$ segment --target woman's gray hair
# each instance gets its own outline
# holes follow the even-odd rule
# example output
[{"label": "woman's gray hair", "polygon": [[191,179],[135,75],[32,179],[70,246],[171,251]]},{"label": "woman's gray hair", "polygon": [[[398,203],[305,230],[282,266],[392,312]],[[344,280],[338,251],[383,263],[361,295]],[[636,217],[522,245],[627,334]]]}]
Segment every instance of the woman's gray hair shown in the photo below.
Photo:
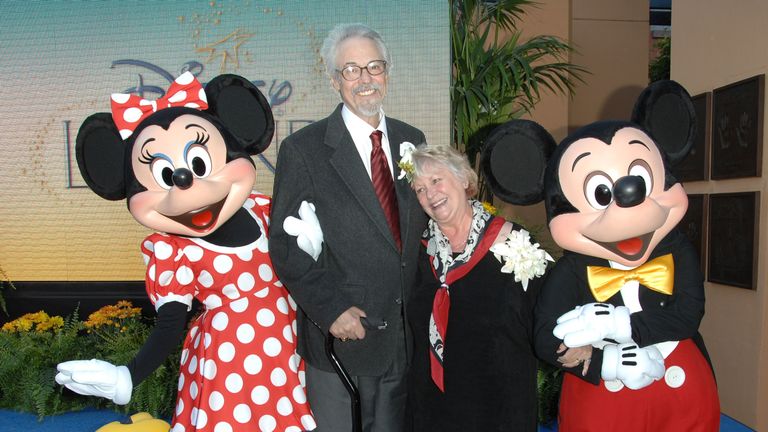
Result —
[{"label": "woman's gray hair", "polygon": [[423,175],[426,165],[433,163],[437,163],[442,165],[449,169],[459,180],[468,184],[466,191],[468,197],[474,196],[478,191],[478,177],[475,171],[472,169],[466,156],[451,146],[445,145],[436,145],[432,146],[425,144],[420,144],[411,154],[413,166],[413,176],[416,177]]},{"label": "woman's gray hair", "polygon": [[334,27],[328,34],[324,41],[320,51],[321,56],[326,68],[326,72],[330,78],[334,78],[337,71],[336,58],[339,45],[345,40],[352,37],[362,37],[370,39],[376,44],[379,52],[387,63],[387,74],[392,66],[389,52],[380,34],[366,25],[357,23],[355,24],[340,24]]}]

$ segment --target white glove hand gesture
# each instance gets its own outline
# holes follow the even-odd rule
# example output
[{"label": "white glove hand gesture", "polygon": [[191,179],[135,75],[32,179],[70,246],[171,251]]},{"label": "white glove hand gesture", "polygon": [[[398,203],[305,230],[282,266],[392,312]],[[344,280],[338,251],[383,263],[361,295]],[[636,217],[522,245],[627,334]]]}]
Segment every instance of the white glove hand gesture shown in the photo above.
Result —
[{"label": "white glove hand gesture", "polygon": [[101,360],[94,359],[90,360],[79,360],[63,362],[57,365],[58,374],[54,377],[56,382],[81,395],[103,397],[111,400],[118,405],[126,405],[130,400],[133,386],[130,373],[126,366],[116,366]]},{"label": "white glove hand gesture", "polygon": [[604,303],[591,303],[582,306],[578,306],[573,310],[564,314],[557,320],[557,324],[553,331],[554,336],[562,340],[567,347],[578,347],[598,343],[604,339],[612,339],[619,343],[626,343],[631,342],[630,310],[623,306],[614,307],[613,305]]},{"label": "white glove hand gesture", "polygon": [[310,255],[316,262],[322,250],[323,234],[320,225],[315,213],[315,208],[313,204],[303,200],[298,211],[299,218],[291,216],[287,217],[283,223],[283,228],[287,234],[297,237],[297,243],[300,249]]},{"label": "white glove hand gesture", "polygon": [[614,345],[608,345],[604,347],[601,375],[604,381],[619,380],[627,387],[634,390],[643,388],[664,377],[665,371],[664,359],[659,350],[653,345],[642,348],[633,343]]}]

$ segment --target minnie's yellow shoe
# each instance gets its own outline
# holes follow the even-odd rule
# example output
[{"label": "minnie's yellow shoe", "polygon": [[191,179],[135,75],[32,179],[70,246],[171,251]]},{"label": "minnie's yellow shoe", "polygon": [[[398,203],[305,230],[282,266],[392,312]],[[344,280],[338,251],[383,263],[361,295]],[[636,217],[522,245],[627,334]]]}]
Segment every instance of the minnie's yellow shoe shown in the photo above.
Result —
[{"label": "minnie's yellow shoe", "polygon": [[98,429],[96,432],[168,432],[171,426],[166,422],[162,420],[153,418],[149,413],[141,412],[131,416],[129,424],[116,421],[107,424]]}]

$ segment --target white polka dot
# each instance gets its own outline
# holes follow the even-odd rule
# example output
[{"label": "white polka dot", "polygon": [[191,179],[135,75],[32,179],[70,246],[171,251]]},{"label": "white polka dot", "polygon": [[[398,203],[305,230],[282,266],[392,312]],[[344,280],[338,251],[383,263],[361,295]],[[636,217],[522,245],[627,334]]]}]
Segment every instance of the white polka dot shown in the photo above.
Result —
[{"label": "white polka dot", "polygon": [[245,311],[248,307],[249,303],[247,297],[243,297],[243,298],[233,301],[229,304],[230,308],[235,312],[237,313],[241,313]]},{"label": "white polka dot", "polygon": [[217,313],[212,320],[211,325],[216,330],[222,331],[227,328],[228,322],[228,317],[226,313],[222,311]]},{"label": "white polka dot", "polygon": [[292,329],[294,336],[297,336],[297,321],[294,319],[291,324]]},{"label": "white polka dot", "polygon": [[200,430],[204,429],[207,424],[208,420],[207,413],[203,410],[202,409],[198,411],[197,421],[195,425],[198,430]]},{"label": "white polka dot", "polygon": [[198,388],[197,383],[193,381],[190,385],[190,395],[193,400],[197,398],[198,394]]},{"label": "white polka dot", "polygon": [[143,112],[140,108],[132,107],[127,109],[123,113],[123,118],[125,122],[130,123],[134,123],[141,119]]},{"label": "white polka dot", "polygon": [[255,285],[255,280],[252,274],[247,272],[243,272],[238,278],[237,285],[241,290],[246,291],[246,292],[252,290]]},{"label": "white polka dot", "polygon": [[306,388],[306,380],[305,371],[299,371],[298,374],[299,381],[301,385],[301,386]]},{"label": "white polka dot", "polygon": [[265,254],[269,252],[268,242],[266,238],[262,232],[262,237],[259,238],[256,243],[256,247],[261,253],[265,253]]},{"label": "white polka dot", "polygon": [[203,339],[204,341],[204,347],[207,349],[211,345],[212,339],[211,335],[208,333],[204,333]]},{"label": "white polka dot", "polygon": [[188,349],[184,349],[181,354],[180,360],[181,364],[186,364],[189,354],[189,353]]},{"label": "white polka dot", "polygon": [[194,77],[194,76],[191,72],[187,71],[179,75],[175,80],[175,82],[182,85],[186,85],[192,83],[195,78]]},{"label": "white polka dot", "polygon": [[289,306],[290,304],[291,310],[292,308],[294,312],[295,311],[297,310],[297,305],[293,298],[290,296],[288,296]]},{"label": "white polka dot", "polygon": [[286,375],[283,369],[278,367],[274,369],[270,375],[270,379],[273,385],[278,387],[282,386],[286,383],[287,379]]},{"label": "white polka dot", "polygon": [[184,404],[182,399],[178,399],[176,407],[176,414],[177,416],[181,414],[183,412],[184,408]]},{"label": "white polka dot", "polygon": [[184,247],[183,252],[191,262],[198,262],[203,256],[204,252],[202,248],[198,246],[194,245],[191,245]]},{"label": "white polka dot", "polygon": [[190,416],[191,424],[194,425],[197,423],[198,411],[199,411],[198,408],[194,407],[193,406]]},{"label": "white polka dot", "polygon": [[258,272],[260,277],[263,281],[268,282],[272,281],[273,277],[273,271],[270,265],[266,264],[261,264],[258,269]]},{"label": "white polka dot", "polygon": [[217,391],[213,391],[209,396],[209,407],[214,411],[219,411],[223,406],[225,401],[224,397],[221,393]]},{"label": "white polka dot", "polygon": [[281,343],[278,339],[273,337],[269,337],[264,341],[263,348],[265,354],[271,357],[275,357],[281,353],[282,347]]},{"label": "white polka dot", "polygon": [[228,375],[225,381],[225,388],[232,393],[237,393],[241,391],[243,386],[243,380],[241,376],[237,373],[233,373]]},{"label": "white polka dot", "polygon": [[283,329],[283,337],[287,342],[292,343],[293,341],[293,333],[292,329],[290,325],[286,325]]},{"label": "white polka dot", "polygon": [[302,404],[306,403],[306,394],[303,387],[299,385],[298,385],[296,386],[295,386],[292,392],[292,396],[294,400],[297,404]]},{"label": "white polka dot", "polygon": [[197,349],[199,345],[200,340],[202,335],[200,334],[199,334],[194,338],[193,347],[193,348]]},{"label": "white polka dot", "polygon": [[161,260],[165,260],[171,257],[173,251],[173,247],[168,243],[164,241],[159,241],[154,244],[154,250],[156,259]]},{"label": "white polka dot", "polygon": [[254,198],[254,202],[258,204],[260,206],[264,206],[270,204],[271,200],[269,198],[262,196],[257,196]]},{"label": "white polka dot", "polygon": [[142,255],[143,261],[145,266],[149,264],[149,260],[150,258],[148,254],[142,253]]},{"label": "white polka dot", "polygon": [[299,355],[295,353],[294,354],[290,356],[288,362],[290,371],[291,370],[295,374],[298,370],[301,359]]},{"label": "white polka dot", "polygon": [[111,95],[111,99],[115,102],[119,104],[125,104],[130,98],[131,94],[118,93],[114,93],[112,94]]},{"label": "white polka dot", "polygon": [[246,250],[241,250],[237,252],[236,253],[237,257],[241,260],[245,262],[250,262],[253,258],[253,254],[252,250],[248,249],[244,249]]},{"label": "white polka dot", "polygon": [[207,104],[207,97],[204,91],[205,90],[201,88],[198,92],[198,99],[202,100],[200,101],[205,101]]},{"label": "white polka dot", "polygon": [[280,398],[277,404],[277,410],[280,415],[285,416],[290,415],[293,411],[293,407],[291,402],[289,398],[284,396]]},{"label": "white polka dot", "polygon": [[235,352],[235,348],[233,344],[229,342],[225,342],[220,345],[218,349],[218,353],[219,359],[225,362],[230,362],[234,358]]},{"label": "white polka dot", "polygon": [[269,309],[263,308],[257,312],[256,318],[259,325],[263,327],[269,327],[273,325],[275,321],[275,316],[273,312]]},{"label": "white polka dot", "polygon": [[216,362],[211,359],[207,359],[203,370],[203,377],[209,380],[213,380],[215,377],[217,373],[217,367]]},{"label": "white polka dot", "polygon": [[185,428],[182,424],[178,423],[174,425],[171,431],[172,432],[185,432],[186,429]]},{"label": "white polka dot", "polygon": [[251,375],[256,375],[261,371],[262,367],[262,361],[259,356],[255,354],[251,354],[246,357],[244,361],[244,368],[245,372]]},{"label": "white polka dot", "polygon": [[170,285],[173,280],[174,276],[174,272],[171,270],[167,270],[162,273],[158,279],[158,283],[162,286],[166,286]]},{"label": "white polka dot", "polygon": [[178,390],[180,391],[183,389],[185,380],[184,376],[185,376],[184,374],[180,374],[179,376],[178,383]]},{"label": "white polka dot", "polygon": [[302,432],[303,430],[303,429],[296,426],[290,426],[285,429],[285,432]]},{"label": "white polka dot", "polygon": [[244,423],[248,422],[251,418],[251,411],[247,404],[239,404],[234,408],[233,412],[233,416],[238,423]]},{"label": "white polka dot", "polygon": [[269,287],[265,287],[254,294],[256,297],[261,298],[265,298],[269,293]]},{"label": "white polka dot", "polygon": [[278,280],[274,282],[275,286],[279,287],[283,287],[283,285],[281,281]]},{"label": "white polka dot", "polygon": [[191,283],[194,279],[194,275],[191,268],[184,266],[180,266],[176,271],[175,275],[178,282],[183,285],[187,285]]},{"label": "white polka dot", "polygon": [[206,270],[202,270],[199,275],[198,278],[198,282],[203,286],[207,288],[209,288],[213,285],[214,281],[212,275]]},{"label": "white polka dot", "polygon": [[198,361],[197,356],[193,356],[190,361],[188,368],[188,370],[190,374],[194,374],[197,369]]},{"label": "white polka dot", "polygon": [[222,293],[228,297],[229,298],[234,300],[240,297],[240,293],[237,288],[234,284],[228,284],[222,288]]},{"label": "white polka dot", "polygon": [[262,432],[274,432],[276,425],[276,421],[274,417],[270,415],[263,415],[258,421],[259,427]]},{"label": "white polka dot", "polygon": [[213,432],[233,432],[233,428],[232,427],[229,423],[225,422],[220,422],[216,424],[216,425]]},{"label": "white polka dot", "polygon": [[289,308],[288,303],[284,297],[280,297],[276,302],[276,306],[278,310],[282,313],[287,315],[289,312]]},{"label": "white polka dot", "polygon": [[317,425],[316,424],[314,418],[310,415],[308,414],[301,417],[301,423],[305,430],[310,430],[315,429]]},{"label": "white polka dot", "polygon": [[224,255],[219,255],[213,260],[213,264],[214,268],[218,273],[223,274],[227,273],[232,269],[233,263],[232,259],[228,256]]},{"label": "white polka dot", "polygon": [[243,324],[238,327],[236,334],[238,341],[244,344],[250,343],[254,339],[255,335],[255,331],[253,327],[249,324]]},{"label": "white polka dot", "polygon": [[254,403],[258,405],[263,405],[267,403],[269,399],[270,395],[269,389],[264,386],[260,385],[253,388],[251,394],[251,398]]},{"label": "white polka dot", "polygon": [[250,198],[247,198],[243,205],[243,207],[248,208],[252,208],[256,206],[256,204],[255,200],[249,197]]},{"label": "white polka dot", "polygon": [[183,90],[179,90],[168,98],[168,102],[173,103],[178,103],[176,102],[184,101],[187,97],[187,92]]},{"label": "white polka dot", "polygon": [[215,294],[210,294],[212,295],[207,296],[203,302],[208,309],[214,309],[219,307],[222,305],[222,301],[220,297],[219,296]]}]

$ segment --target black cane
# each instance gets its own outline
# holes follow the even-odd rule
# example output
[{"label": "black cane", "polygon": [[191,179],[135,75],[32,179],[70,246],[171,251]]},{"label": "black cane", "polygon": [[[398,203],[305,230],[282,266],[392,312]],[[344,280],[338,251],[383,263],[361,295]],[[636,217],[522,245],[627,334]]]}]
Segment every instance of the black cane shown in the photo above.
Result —
[{"label": "black cane", "polygon": [[[351,409],[353,432],[362,432],[362,422],[359,392],[352,378],[338,358],[334,350],[334,342],[336,338],[329,332],[326,337],[325,346],[327,356],[332,366],[344,385],[350,396],[351,402]],[[383,330],[387,328],[387,322],[383,320],[373,320],[365,317],[361,317],[361,324],[368,330]]]}]

